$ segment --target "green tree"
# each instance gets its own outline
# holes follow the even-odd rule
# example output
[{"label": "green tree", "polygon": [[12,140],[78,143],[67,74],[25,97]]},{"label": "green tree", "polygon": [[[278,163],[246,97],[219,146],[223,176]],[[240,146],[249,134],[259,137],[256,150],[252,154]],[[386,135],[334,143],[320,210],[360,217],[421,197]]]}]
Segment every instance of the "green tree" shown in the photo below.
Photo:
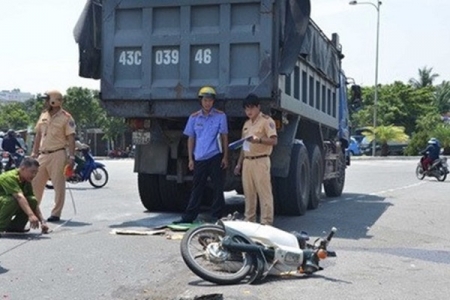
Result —
[{"label": "green tree", "polygon": [[12,102],[14,103],[0,104],[0,128],[7,129],[14,129],[16,130],[27,129],[30,122],[30,118],[25,109],[25,104],[17,102]]},{"label": "green tree", "polygon": [[77,124],[77,128],[79,132],[91,128],[99,128],[102,123],[102,121],[105,117],[105,111],[101,108],[98,97],[98,93],[97,91],[79,87],[70,87],[67,91],[64,97],[63,108],[69,112],[72,116]]},{"label": "green tree", "polygon": [[441,145],[441,146],[444,150],[444,154],[446,154],[450,153],[450,126],[446,124],[441,123],[434,129],[432,133],[432,137],[434,137],[438,139]]},{"label": "green tree", "polygon": [[421,88],[429,86],[433,86],[433,83],[436,78],[440,76],[436,73],[432,73],[433,69],[434,68],[427,68],[425,65],[422,69],[418,69],[418,75],[419,75],[418,79],[412,78],[409,80],[409,84],[414,87],[417,88]]},{"label": "green tree", "polygon": [[385,126],[377,126],[376,128],[370,127],[366,128],[369,130],[363,132],[363,136],[364,134],[371,143],[374,139],[381,144],[381,156],[387,156],[389,151],[388,142],[394,141],[397,142],[405,142],[410,138],[405,132],[405,128],[401,126],[397,126],[391,125]]},{"label": "green tree", "polygon": [[[377,125],[386,125],[393,124],[405,127],[405,132],[410,135],[415,130],[417,117],[432,111],[434,111],[434,93],[432,87],[417,89],[398,81],[392,84],[379,86],[379,96],[377,106]],[[360,127],[373,126],[374,91],[374,87],[362,87],[363,101],[363,108],[356,113],[352,114],[351,119],[354,128]]]},{"label": "green tree", "polygon": [[413,134],[409,143],[405,151],[405,155],[418,155],[419,151],[424,149],[426,145],[428,140],[432,137],[432,133],[436,127],[442,124],[442,118],[438,112],[437,107],[433,106],[434,111],[432,111],[426,114],[419,116],[417,122],[416,126],[416,130]]},{"label": "green tree", "polygon": [[435,104],[437,107],[440,113],[446,113],[450,111],[450,82],[448,81],[443,81],[440,85],[436,86],[435,95],[434,93],[435,99]]},{"label": "green tree", "polygon": [[43,110],[44,104],[44,100],[40,97],[43,95],[39,94],[35,96],[35,97],[24,102],[25,111],[26,111],[29,117],[30,121],[30,126],[34,127],[39,118],[39,117]]},{"label": "green tree", "polygon": [[124,123],[124,119],[119,117],[105,116],[105,117],[102,122],[101,127],[101,128],[105,135],[104,134],[104,139],[107,139],[109,141],[111,148],[115,148],[117,145],[121,145],[122,143],[122,139],[124,135],[128,128],[126,124]]}]

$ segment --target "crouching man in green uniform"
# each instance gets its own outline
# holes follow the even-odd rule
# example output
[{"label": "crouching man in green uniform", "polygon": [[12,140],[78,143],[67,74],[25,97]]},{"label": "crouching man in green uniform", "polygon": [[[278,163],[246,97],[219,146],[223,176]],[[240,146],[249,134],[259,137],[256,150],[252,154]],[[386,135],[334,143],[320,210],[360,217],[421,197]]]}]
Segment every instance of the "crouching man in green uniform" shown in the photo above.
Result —
[{"label": "crouching man in green uniform", "polygon": [[48,233],[49,228],[46,224],[41,212],[36,198],[33,193],[31,182],[38,172],[39,164],[37,160],[31,157],[25,157],[21,163],[19,168],[4,173],[0,175],[0,232],[24,233],[30,230],[25,228],[27,222],[30,222],[30,227],[34,229],[41,227],[42,233]]}]

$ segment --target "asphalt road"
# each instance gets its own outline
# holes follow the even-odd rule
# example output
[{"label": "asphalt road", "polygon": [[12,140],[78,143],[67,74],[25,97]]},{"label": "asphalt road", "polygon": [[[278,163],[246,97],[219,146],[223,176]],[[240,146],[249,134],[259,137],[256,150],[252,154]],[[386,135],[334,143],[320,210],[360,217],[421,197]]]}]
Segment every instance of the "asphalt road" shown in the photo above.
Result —
[{"label": "asphalt road", "polygon": [[[450,225],[450,181],[438,182],[434,179],[416,180],[414,172],[416,160],[356,160],[348,170],[344,194],[339,198],[323,198],[319,208],[301,217],[276,217],[275,226],[287,230],[305,230],[314,238],[334,226],[339,229],[330,247],[337,251],[338,257],[325,261],[324,270],[309,278],[270,278],[258,285],[217,286],[201,280],[186,267],[179,253],[179,235],[169,239],[164,236],[128,236],[113,234],[112,230],[127,229],[145,230],[175,220],[179,215],[147,213],[140,203],[132,160],[105,160],[111,181],[103,189],[94,189],[87,183],[72,185],[68,193],[61,223],[52,226],[54,231],[42,237],[37,230],[27,236],[0,238],[0,299],[28,300],[33,299],[178,299],[182,296],[222,293],[226,299],[448,299],[450,270],[450,240],[448,232]],[[43,212],[48,217],[53,199],[53,192],[48,190],[43,201]],[[74,210],[71,194],[76,206]]]}]

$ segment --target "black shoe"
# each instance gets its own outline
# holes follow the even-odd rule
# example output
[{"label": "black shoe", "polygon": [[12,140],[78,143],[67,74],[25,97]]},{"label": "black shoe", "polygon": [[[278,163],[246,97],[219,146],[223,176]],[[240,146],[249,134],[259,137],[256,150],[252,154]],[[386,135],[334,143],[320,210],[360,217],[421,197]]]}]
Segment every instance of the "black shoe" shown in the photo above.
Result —
[{"label": "black shoe", "polygon": [[26,233],[30,231],[30,228],[21,228],[23,229],[15,228],[8,228],[4,231],[7,233]]},{"label": "black shoe", "polygon": [[60,217],[55,216],[51,216],[46,220],[49,222],[58,222],[60,221]]}]

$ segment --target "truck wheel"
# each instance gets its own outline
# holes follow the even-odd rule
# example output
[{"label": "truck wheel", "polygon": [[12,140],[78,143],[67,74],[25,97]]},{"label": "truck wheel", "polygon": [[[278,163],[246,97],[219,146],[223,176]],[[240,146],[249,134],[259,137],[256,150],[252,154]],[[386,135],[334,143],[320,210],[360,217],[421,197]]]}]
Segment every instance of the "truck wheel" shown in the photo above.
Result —
[{"label": "truck wheel", "polygon": [[311,175],[310,196],[308,205],[308,209],[316,209],[319,205],[322,190],[323,172],[323,160],[322,155],[320,149],[317,145],[311,145],[311,147],[308,147],[309,153],[310,155]]},{"label": "truck wheel", "polygon": [[164,206],[167,211],[176,212],[183,212],[187,206],[189,200],[190,190],[187,189],[186,184],[180,184],[175,181],[166,180],[165,175],[159,177],[159,187],[161,196],[164,201]]},{"label": "truck wheel", "polygon": [[164,211],[164,207],[162,201],[159,188],[158,177],[159,175],[139,173],[138,176],[138,188],[141,201],[143,205],[147,210],[151,212],[158,211]]},{"label": "truck wheel", "polygon": [[338,166],[337,167],[339,174],[338,178],[334,178],[324,181],[324,187],[325,193],[327,197],[337,197],[341,196],[344,187],[345,179],[345,161],[344,154],[341,152],[338,160],[337,161]]},{"label": "truck wheel", "polygon": [[310,167],[308,153],[305,146],[299,143],[293,145],[290,164],[289,173],[287,178],[275,177],[275,209],[277,214],[286,215],[302,215],[305,213],[308,206],[310,191]]}]

